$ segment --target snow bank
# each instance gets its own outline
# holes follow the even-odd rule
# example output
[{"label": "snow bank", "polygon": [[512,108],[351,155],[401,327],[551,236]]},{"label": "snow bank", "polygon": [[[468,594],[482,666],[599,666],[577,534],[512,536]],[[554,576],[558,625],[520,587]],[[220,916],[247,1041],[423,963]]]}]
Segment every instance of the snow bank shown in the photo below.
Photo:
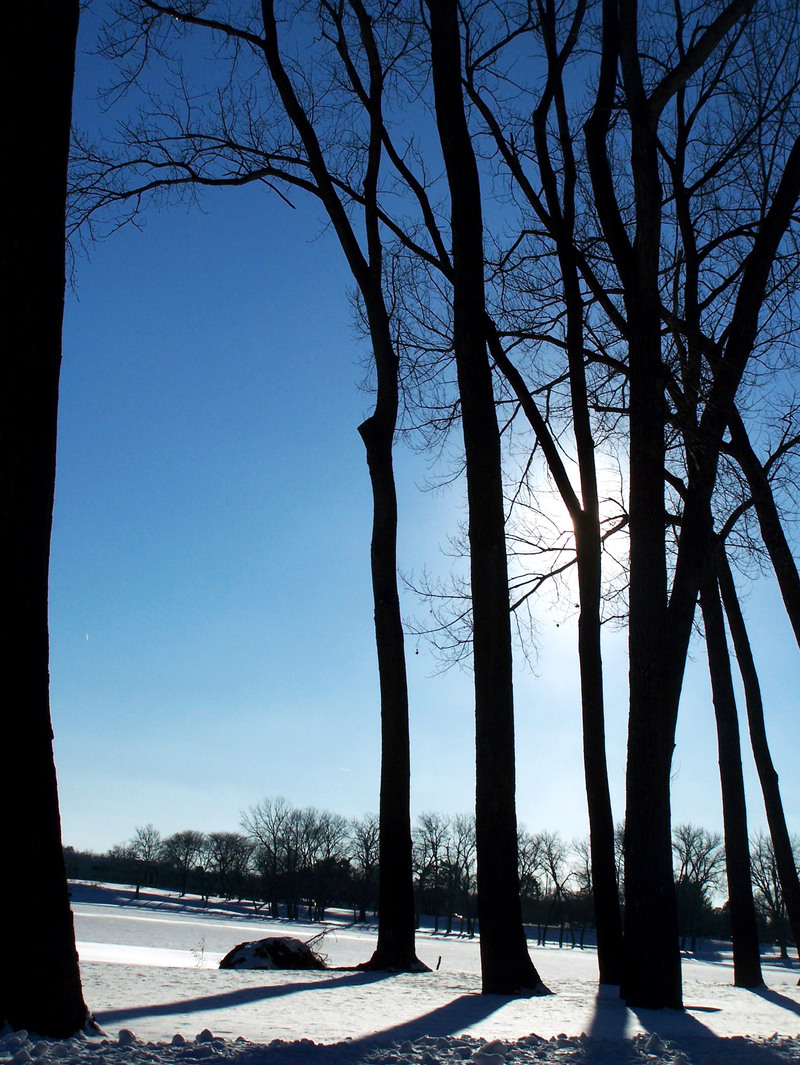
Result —
[{"label": "snow bank", "polygon": [[560,1035],[548,1040],[532,1035],[513,1043],[466,1036],[423,1036],[416,1039],[383,1043],[373,1039],[353,1040],[322,1046],[306,1039],[255,1044],[239,1037],[231,1042],[204,1030],[191,1041],[177,1033],[169,1043],[141,1042],[132,1031],[122,1028],[116,1040],[85,1036],[59,1041],[39,1039],[25,1032],[7,1033],[0,1039],[0,1064],[27,1065],[34,1063],[62,1065],[183,1065],[216,1061],[238,1065],[466,1065],[646,1065],[782,1065],[800,1062],[800,1039],[775,1037],[760,1042],[739,1037],[726,1039],[664,1040],[656,1032],[622,1040]]}]

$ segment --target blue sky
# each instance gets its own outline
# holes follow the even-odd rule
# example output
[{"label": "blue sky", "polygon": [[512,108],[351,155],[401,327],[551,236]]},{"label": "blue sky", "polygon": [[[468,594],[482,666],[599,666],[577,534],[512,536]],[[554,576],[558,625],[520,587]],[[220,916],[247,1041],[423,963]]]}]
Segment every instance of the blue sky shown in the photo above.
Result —
[{"label": "blue sky", "polygon": [[[57,491],[51,567],[51,686],[64,841],[102,851],[151,820],[165,834],[185,828],[236,829],[241,811],[270,794],[354,816],[378,808],[379,708],[369,580],[370,493],[363,448],[355,427],[370,411],[371,397],[358,389],[365,350],[352,325],[344,260],[312,207],[301,202],[294,213],[259,188],[217,192],[198,209],[151,213],[143,230],[126,229],[79,260],[65,315]],[[574,624],[542,603],[537,609],[541,643],[535,672],[520,664],[517,681],[519,817],[533,830],[556,829],[569,838],[586,834]],[[407,640],[411,691],[413,810],[462,811],[472,806],[474,765],[471,678],[457,669],[440,676],[424,643]],[[791,826],[800,830],[796,689],[798,653],[775,590],[762,581],[745,606],[753,619],[770,732]],[[674,819],[721,829],[714,726],[702,647],[697,643],[689,670],[675,756]],[[401,569],[447,571],[446,540],[465,516],[460,488],[421,492],[429,471],[425,458],[398,445]],[[625,634],[606,634],[610,764],[616,817],[622,818],[626,693]],[[81,56],[76,116],[88,115],[97,62]],[[745,739],[753,828],[765,821]],[[426,609],[408,594],[404,613],[423,615]]]}]

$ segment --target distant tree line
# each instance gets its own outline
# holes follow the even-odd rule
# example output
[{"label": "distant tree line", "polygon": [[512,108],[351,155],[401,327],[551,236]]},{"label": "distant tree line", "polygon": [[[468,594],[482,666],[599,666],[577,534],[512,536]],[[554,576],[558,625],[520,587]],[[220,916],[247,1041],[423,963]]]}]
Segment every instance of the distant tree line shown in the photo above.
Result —
[{"label": "distant tree line", "polygon": [[[134,885],[137,897],[143,888],[156,887],[199,896],[206,903],[211,897],[252,903],[255,909],[277,919],[324,921],[328,907],[351,909],[356,923],[373,919],[378,909],[378,816],[372,813],[351,820],[325,809],[293,807],[283,796],[264,800],[241,815],[241,832],[180,831],[164,838],[153,824],[137,827],[130,838],[101,855],[64,849],[68,874],[74,878],[95,878]],[[557,832],[531,832],[521,825],[518,835],[520,902],[529,937],[541,945],[556,941],[560,946],[581,947],[595,943],[595,905],[589,839],[568,842]],[[434,931],[472,937],[477,930],[476,863],[474,815],[425,812],[417,817],[413,830],[414,899],[418,926],[424,918]],[[729,904],[723,897],[726,871],[723,837],[693,824],[680,824],[673,829],[673,868],[678,905],[681,949],[693,954],[705,939],[731,939]],[[752,881],[761,941],[777,944],[784,959],[793,941],[771,839],[760,831],[750,838]],[[617,887],[623,909],[624,848],[622,827],[616,828]],[[795,865],[800,867],[800,838],[793,841]]]}]

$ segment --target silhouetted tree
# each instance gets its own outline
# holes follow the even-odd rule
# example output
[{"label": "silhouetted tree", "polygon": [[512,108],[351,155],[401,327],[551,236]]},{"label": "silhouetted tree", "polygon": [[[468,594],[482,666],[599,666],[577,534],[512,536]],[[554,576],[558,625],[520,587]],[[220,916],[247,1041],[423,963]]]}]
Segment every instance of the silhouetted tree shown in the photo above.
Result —
[{"label": "silhouetted tree", "polygon": [[506,994],[542,985],[529,954],[521,916],[517,846],[512,658],[500,440],[487,346],[481,189],[475,154],[467,123],[462,88],[461,47],[457,0],[429,0],[431,65],[436,116],[450,195],[453,278],[453,349],[456,363],[466,466],[472,602],[476,732],[476,829],[478,908],[483,992]]},{"label": "silhouetted tree", "polygon": [[204,833],[193,830],[184,830],[173,834],[165,839],[161,846],[161,856],[172,868],[178,874],[181,898],[185,895],[188,889],[190,875],[198,866],[205,841]]},{"label": "silhouetted tree", "polygon": [[377,887],[379,832],[379,818],[374,814],[367,814],[351,822],[350,831],[350,858],[355,864],[357,878],[358,920],[362,922],[366,921],[368,908],[375,908],[377,900]]},{"label": "silhouetted tree", "polygon": [[241,833],[227,832],[210,832],[206,837],[206,844],[211,872],[215,875],[219,892],[226,898],[241,900],[245,895],[250,862],[254,844]]},{"label": "silhouetted tree", "polygon": [[738,717],[723,612],[716,575],[715,552],[710,558],[700,583],[700,597],[717,730],[725,847],[725,860],[734,962],[734,982],[737,987],[757,987],[763,984],[760,961],[760,949],[752,891],[746,805]]},{"label": "silhouetted tree", "polygon": [[[787,942],[788,938],[788,924],[785,899],[775,851],[772,840],[764,834],[759,832],[753,837],[751,845],[752,859],[751,865],[756,904],[768,932],[779,946],[781,959],[787,960],[788,956]],[[800,845],[797,839],[793,837],[791,844],[795,869],[800,865]]]},{"label": "silhouetted tree", "polygon": [[[515,22],[505,24],[505,36],[487,48],[480,32],[471,32],[472,55],[467,58],[465,83],[469,96],[484,120],[521,197],[533,211],[537,228],[543,227],[549,239],[540,253],[557,258],[561,303],[557,314],[564,327],[555,335],[566,357],[571,424],[580,490],[573,485],[558,440],[518,367],[511,359],[493,325],[488,334],[491,355],[529,421],[551,477],[566,507],[574,534],[579,604],[578,642],[585,778],[596,911],[599,982],[620,984],[622,968],[622,925],[614,862],[614,827],[607,772],[601,634],[602,543],[596,458],[587,370],[586,318],[587,292],[580,273],[589,267],[576,241],[578,167],[565,86],[565,71],[580,40],[586,6],[582,0],[562,10],[551,0],[537,0],[536,6],[519,5]],[[546,80],[534,107],[512,76],[508,79],[523,102],[512,101],[521,117],[509,128],[511,109],[496,102],[498,54],[508,45],[516,63],[519,37],[536,28],[545,57]],[[482,92],[477,80],[485,66],[488,85]],[[529,176],[527,166],[535,159],[539,182]],[[518,324],[511,335],[515,344],[525,336]],[[512,261],[503,273],[514,273],[520,264]],[[532,145],[525,127],[532,125]],[[514,243],[522,244],[524,232]]]},{"label": "silhouetted tree", "polygon": [[[320,85],[308,78],[309,66],[297,73],[284,51],[273,0],[263,0],[259,9],[260,26],[244,17],[238,24],[224,3],[216,11],[187,2],[159,3],[155,0],[126,0],[109,35],[106,52],[124,65],[135,52],[143,61],[130,77],[135,82],[153,56],[164,57],[172,27],[194,30],[222,43],[232,67],[230,80],[199,117],[201,135],[191,121],[182,129],[170,104],[148,115],[154,126],[127,127],[128,145],[134,148],[126,166],[111,158],[112,152],[84,149],[81,186],[92,191],[85,219],[99,206],[142,201],[149,193],[192,194],[203,185],[238,186],[260,181],[272,188],[299,189],[320,201],[356,284],[372,349],[376,389],[375,410],[358,428],[365,447],[373,495],[371,567],[381,707],[381,773],[379,814],[381,823],[379,942],[368,967],[422,969],[415,954],[411,849],[408,696],[403,632],[397,585],[397,502],[392,450],[399,408],[398,357],[392,334],[391,313],[384,291],[383,217],[378,204],[379,177],[385,151],[384,88],[387,76],[372,18],[361,0],[319,4],[310,34],[328,50],[316,69],[322,71]],[[358,126],[345,141],[357,146],[344,163],[345,179],[337,171],[343,144],[336,119],[320,121],[313,105],[314,92],[324,97],[334,87],[346,97],[342,107]],[[249,77],[257,78],[272,108],[267,122],[250,91]],[[179,123],[179,129],[164,130],[165,115]],[[87,168],[99,168],[100,181],[87,176]],[[330,63],[337,64],[336,76],[328,78]],[[243,72],[244,57],[253,65]],[[170,47],[181,49],[176,36]]]},{"label": "silhouetted tree", "polygon": [[0,646],[2,665],[7,746],[0,782],[0,832],[5,850],[25,873],[24,890],[7,869],[0,879],[0,912],[4,926],[0,941],[0,1021],[53,1037],[65,1037],[82,1028],[87,1022],[64,865],[49,696],[48,572],[55,483],[57,418],[65,283],[65,205],[79,0],[32,0],[5,10],[0,55],[0,123],[5,160],[0,211],[0,284],[4,351],[0,367],[0,591],[5,619]]},{"label": "silhouetted tree", "polygon": [[[780,883],[780,897],[787,913],[796,946],[800,952],[800,879],[797,868],[796,849],[793,845],[786,821],[777,772],[771,755],[767,737],[761,688],[742,610],[729,563],[723,549],[717,564],[719,586],[744,689],[751,744],[761,787],[771,839],[770,869],[773,861]],[[758,838],[763,857],[764,841]]]},{"label": "silhouetted tree", "polygon": [[[671,24],[647,19],[648,45],[643,47],[643,19],[634,0],[603,0],[603,50],[598,92],[586,133],[594,202],[620,283],[625,314],[630,442],[629,730],[626,780],[625,961],[624,997],[630,1006],[682,1006],[676,903],[670,855],[670,773],[680,695],[699,585],[711,545],[711,503],[725,427],[757,340],[760,315],[772,293],[771,282],[800,191],[800,140],[780,137],[780,160],[765,168],[763,187],[755,195],[739,196],[761,165],[750,166],[749,140],[757,152],[760,134],[773,115],[772,82],[752,75],[752,63],[767,58],[742,31],[753,0],[733,0],[701,23],[678,9]],[[728,72],[741,92],[764,92],[751,106],[735,153],[704,136],[718,99],[734,99]],[[682,515],[668,564],[666,508],[667,422],[680,426],[684,485],[676,492]],[[725,206],[742,212],[719,243],[723,216],[719,195],[727,172],[734,191]],[[614,143],[619,131],[618,105],[625,115],[627,181],[620,181]],[[663,322],[670,324],[672,351],[663,350]],[[666,229],[680,248],[680,255],[667,254]],[[726,283],[719,285],[720,262],[725,253]],[[736,242],[745,233],[746,253]],[[633,202],[622,202],[630,187]]]},{"label": "silhouetted tree", "polygon": [[679,824],[673,829],[672,844],[677,895],[681,944],[689,937],[691,952],[695,951],[698,936],[703,934],[704,928],[703,922],[711,908],[711,894],[723,878],[725,857],[721,837],[693,824]]},{"label": "silhouetted tree", "polygon": [[127,867],[135,888],[135,897],[138,898],[142,886],[155,884],[156,868],[162,854],[162,840],[160,832],[151,822],[144,826],[137,826],[131,839],[122,844],[118,844],[111,848],[109,855]]},{"label": "silhouetted tree", "polygon": [[418,816],[413,836],[414,850],[414,861],[417,878],[417,888],[420,899],[419,910],[434,917],[434,931],[439,932],[439,920],[449,902],[445,880],[447,875],[447,855],[450,825],[449,819],[440,813],[424,812]]}]

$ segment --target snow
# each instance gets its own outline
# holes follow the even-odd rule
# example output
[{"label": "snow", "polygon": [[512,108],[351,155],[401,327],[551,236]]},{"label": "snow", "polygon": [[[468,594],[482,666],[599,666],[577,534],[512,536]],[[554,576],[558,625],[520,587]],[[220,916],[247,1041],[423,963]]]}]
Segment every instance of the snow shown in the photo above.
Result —
[{"label": "snow", "polygon": [[221,970],[216,967],[225,953],[242,940],[292,934],[305,941],[320,932],[320,926],[257,918],[246,906],[201,906],[163,893],[151,893],[135,900],[132,893],[117,888],[75,885],[73,903],[85,997],[102,1031],[64,1041],[42,1040],[32,1033],[0,1032],[0,1065],[183,1065],[217,1059],[223,1065],[511,1065],[774,1065],[800,1061],[800,993],[796,966],[783,966],[775,956],[765,955],[766,989],[756,992],[733,988],[731,958],[723,953],[684,961],[685,1011],[627,1010],[614,988],[597,988],[594,950],[530,947],[533,959],[552,996],[512,998],[480,995],[478,941],[421,931],[417,953],[434,971],[422,974],[360,973],[346,969],[368,958],[375,946],[375,927],[348,924],[348,914],[338,914],[316,949],[328,956],[328,971]]}]

